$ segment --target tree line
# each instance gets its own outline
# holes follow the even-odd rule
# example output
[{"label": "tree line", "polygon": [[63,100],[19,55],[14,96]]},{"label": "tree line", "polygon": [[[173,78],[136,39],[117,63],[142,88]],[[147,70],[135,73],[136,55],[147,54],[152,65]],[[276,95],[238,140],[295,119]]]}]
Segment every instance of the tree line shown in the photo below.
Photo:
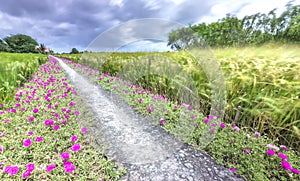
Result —
[{"label": "tree line", "polygon": [[27,35],[22,34],[18,34],[16,35],[8,36],[2,39],[0,39],[0,52],[20,53],[51,53],[51,50],[44,45],[45,44],[40,44],[35,40],[31,37]]},{"label": "tree line", "polygon": [[285,6],[286,10],[279,16],[276,15],[276,9],[271,10],[268,14],[258,13],[252,15],[248,15],[241,19],[239,19],[234,15],[228,14],[223,18],[215,22],[208,24],[203,23],[196,25],[190,25],[187,27],[172,31],[168,37],[168,46],[175,50],[181,50],[193,46],[199,46],[208,45],[212,47],[227,47],[229,46],[236,47],[256,45],[260,45],[271,42],[290,43],[300,43],[300,5],[292,5],[291,1]]}]

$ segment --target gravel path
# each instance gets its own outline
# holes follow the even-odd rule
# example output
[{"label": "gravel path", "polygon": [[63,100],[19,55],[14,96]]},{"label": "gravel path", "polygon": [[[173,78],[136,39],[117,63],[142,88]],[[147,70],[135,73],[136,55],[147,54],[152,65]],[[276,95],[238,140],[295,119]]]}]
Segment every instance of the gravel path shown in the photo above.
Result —
[{"label": "gravel path", "polygon": [[162,128],[154,125],[154,120],[141,115],[134,110],[126,103],[113,94],[99,86],[92,83],[89,80],[72,69],[61,60],[57,58],[61,66],[65,71],[72,83],[77,89],[80,95],[86,99],[96,115],[98,119],[97,128],[101,130],[101,138],[97,138],[98,144],[107,146],[105,153],[107,157],[127,167],[127,174],[122,177],[121,180],[128,180],[136,181],[143,180],[147,181],[151,180],[156,181],[181,181],[185,180],[206,181],[215,180],[234,181],[243,180],[228,169],[221,165],[217,165],[213,159],[208,155],[198,150],[194,150],[188,145],[176,139]]}]

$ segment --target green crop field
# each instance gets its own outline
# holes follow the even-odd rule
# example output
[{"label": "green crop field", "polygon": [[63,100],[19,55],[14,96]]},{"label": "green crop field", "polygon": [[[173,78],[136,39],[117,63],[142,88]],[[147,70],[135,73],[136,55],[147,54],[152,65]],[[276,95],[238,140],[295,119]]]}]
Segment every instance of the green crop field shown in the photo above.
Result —
[{"label": "green crop field", "polygon": [[6,53],[0,52],[0,102],[3,102],[8,100],[12,97],[11,95],[13,94],[16,87],[19,87],[31,77],[33,73],[37,71],[40,66],[41,65],[47,61],[48,59],[46,55],[36,54],[26,54],[10,53]]}]

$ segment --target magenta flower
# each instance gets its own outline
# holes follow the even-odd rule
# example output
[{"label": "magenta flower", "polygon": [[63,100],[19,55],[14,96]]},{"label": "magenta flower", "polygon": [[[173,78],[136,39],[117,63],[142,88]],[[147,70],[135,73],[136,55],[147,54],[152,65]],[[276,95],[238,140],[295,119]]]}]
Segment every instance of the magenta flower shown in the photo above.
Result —
[{"label": "magenta flower", "polygon": [[252,151],[248,150],[244,150],[243,152],[246,153],[250,153]]},{"label": "magenta flower", "polygon": [[1,145],[0,147],[0,152],[4,151],[3,150],[3,147]]},{"label": "magenta flower", "polygon": [[286,151],[289,149],[284,145],[280,145],[280,148],[282,148]]},{"label": "magenta flower", "polygon": [[51,172],[56,166],[55,164],[52,164],[48,165],[48,166],[46,170],[47,172]]},{"label": "magenta flower", "polygon": [[161,119],[160,122],[161,123],[163,124],[165,121],[164,119]]},{"label": "magenta flower", "polygon": [[140,98],[139,101],[139,103],[142,103],[142,98]]},{"label": "magenta flower", "polygon": [[154,111],[154,107],[152,106],[149,107],[151,113],[152,112]]},{"label": "magenta flower", "polygon": [[86,133],[87,132],[87,128],[86,127],[82,127],[81,130],[82,133]]},{"label": "magenta flower", "polygon": [[52,120],[45,120],[44,125],[47,126],[55,124],[54,123],[54,121]]},{"label": "magenta flower", "polygon": [[34,119],[33,115],[32,117],[31,115],[28,119],[29,122],[33,121]]},{"label": "magenta flower", "polygon": [[278,153],[278,156],[284,160],[288,160],[288,156],[282,153]]},{"label": "magenta flower", "polygon": [[19,171],[19,167],[17,166],[6,166],[4,169],[4,173],[8,173],[11,177],[12,176],[18,173]]},{"label": "magenta flower", "polygon": [[215,119],[216,117],[212,115],[209,115],[209,119]]},{"label": "magenta flower", "polygon": [[53,128],[55,131],[59,129],[61,127],[59,125],[55,125]]},{"label": "magenta flower", "polygon": [[74,169],[75,171],[76,167],[75,164],[74,166],[72,162],[65,162],[64,164],[65,172],[67,173],[71,173]]},{"label": "magenta flower", "polygon": [[292,167],[291,167],[290,163],[286,161],[282,161],[281,163],[282,167],[286,170],[291,170]]},{"label": "magenta flower", "polygon": [[236,172],[236,168],[235,167],[231,167],[230,169],[232,172]]},{"label": "magenta flower", "polygon": [[227,126],[223,123],[221,123],[220,126],[221,128],[225,128]]},{"label": "magenta flower", "polygon": [[79,111],[75,111],[74,113],[77,117],[80,113]]},{"label": "magenta flower", "polygon": [[214,123],[210,125],[213,127],[216,127],[216,124]]},{"label": "magenta flower", "polygon": [[36,138],[35,141],[36,142],[40,142],[44,139],[42,138],[44,137],[40,136]]},{"label": "magenta flower", "polygon": [[28,135],[33,135],[35,133],[33,132],[28,132]]},{"label": "magenta flower", "polygon": [[272,156],[276,153],[272,150],[267,150],[267,154],[270,156]]},{"label": "magenta flower", "polygon": [[75,152],[80,150],[80,144],[75,144],[72,146],[72,150],[75,151]]},{"label": "magenta flower", "polygon": [[209,123],[211,121],[209,119],[205,119],[204,122],[205,123]]},{"label": "magenta flower", "polygon": [[237,131],[241,130],[238,128],[240,127],[234,126],[233,126],[233,130],[234,129]]},{"label": "magenta flower", "polygon": [[77,137],[76,136],[72,136],[71,140],[72,142],[76,142],[77,141]]},{"label": "magenta flower", "polygon": [[36,113],[40,110],[38,108],[34,108],[33,111],[35,113]]},{"label": "magenta flower", "polygon": [[196,116],[192,115],[191,117],[192,119],[196,118]]},{"label": "magenta flower", "polygon": [[28,163],[26,167],[29,172],[30,170],[30,172],[34,170],[35,166],[33,163],[29,163],[29,165]]},{"label": "magenta flower", "polygon": [[187,108],[188,110],[192,110],[192,106],[190,105],[188,105]]},{"label": "magenta flower", "polygon": [[70,101],[69,106],[73,107],[72,106],[76,105],[76,103],[75,102],[71,102]]},{"label": "magenta flower", "polygon": [[215,133],[215,129],[212,128],[212,130],[211,128],[209,132],[211,133]]},{"label": "magenta flower", "polygon": [[256,132],[253,134],[257,137],[261,136],[261,133],[256,131]]},{"label": "magenta flower", "polygon": [[23,141],[23,146],[28,147],[32,144],[31,139],[29,138]]},{"label": "magenta flower", "polygon": [[64,125],[67,123],[67,120],[64,120],[60,123]]},{"label": "magenta flower", "polygon": [[61,157],[65,160],[69,159],[70,158],[70,154],[67,152],[63,152],[61,155]]},{"label": "magenta flower", "polygon": [[300,175],[300,171],[299,170],[295,168],[291,168],[291,171],[296,174]]},{"label": "magenta flower", "polygon": [[32,171],[26,170],[22,175],[22,179],[24,179],[30,176],[31,172]]},{"label": "magenta flower", "polygon": [[176,105],[175,104],[174,109],[177,109],[179,107]]}]

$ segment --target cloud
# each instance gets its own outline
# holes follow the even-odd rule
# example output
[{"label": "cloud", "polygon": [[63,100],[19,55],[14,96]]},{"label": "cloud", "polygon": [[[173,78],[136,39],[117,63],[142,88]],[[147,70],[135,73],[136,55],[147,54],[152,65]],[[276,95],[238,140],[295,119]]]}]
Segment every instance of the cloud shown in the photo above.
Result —
[{"label": "cloud", "polygon": [[[250,13],[252,9],[262,11],[263,7],[273,8],[276,2],[282,1],[277,6],[282,6],[289,0],[266,0],[262,2],[258,0],[243,0],[239,1],[231,0],[196,0],[106,0],[86,0],[82,1],[74,0],[13,0],[10,0],[1,2],[0,11],[0,38],[19,33],[26,34],[35,38],[38,42],[43,43],[58,52],[70,52],[72,47],[82,50],[86,48],[97,36],[111,28],[131,20],[147,18],[159,18],[177,22],[185,25],[198,23],[204,21],[215,21],[220,18],[224,17],[226,12],[233,12],[239,15],[246,13]],[[144,30],[151,31],[157,34],[161,33],[159,28],[144,25]],[[131,32],[129,29],[119,32],[120,37],[128,38]],[[143,33],[143,29],[135,32]],[[123,43],[129,41],[124,38]]]}]

